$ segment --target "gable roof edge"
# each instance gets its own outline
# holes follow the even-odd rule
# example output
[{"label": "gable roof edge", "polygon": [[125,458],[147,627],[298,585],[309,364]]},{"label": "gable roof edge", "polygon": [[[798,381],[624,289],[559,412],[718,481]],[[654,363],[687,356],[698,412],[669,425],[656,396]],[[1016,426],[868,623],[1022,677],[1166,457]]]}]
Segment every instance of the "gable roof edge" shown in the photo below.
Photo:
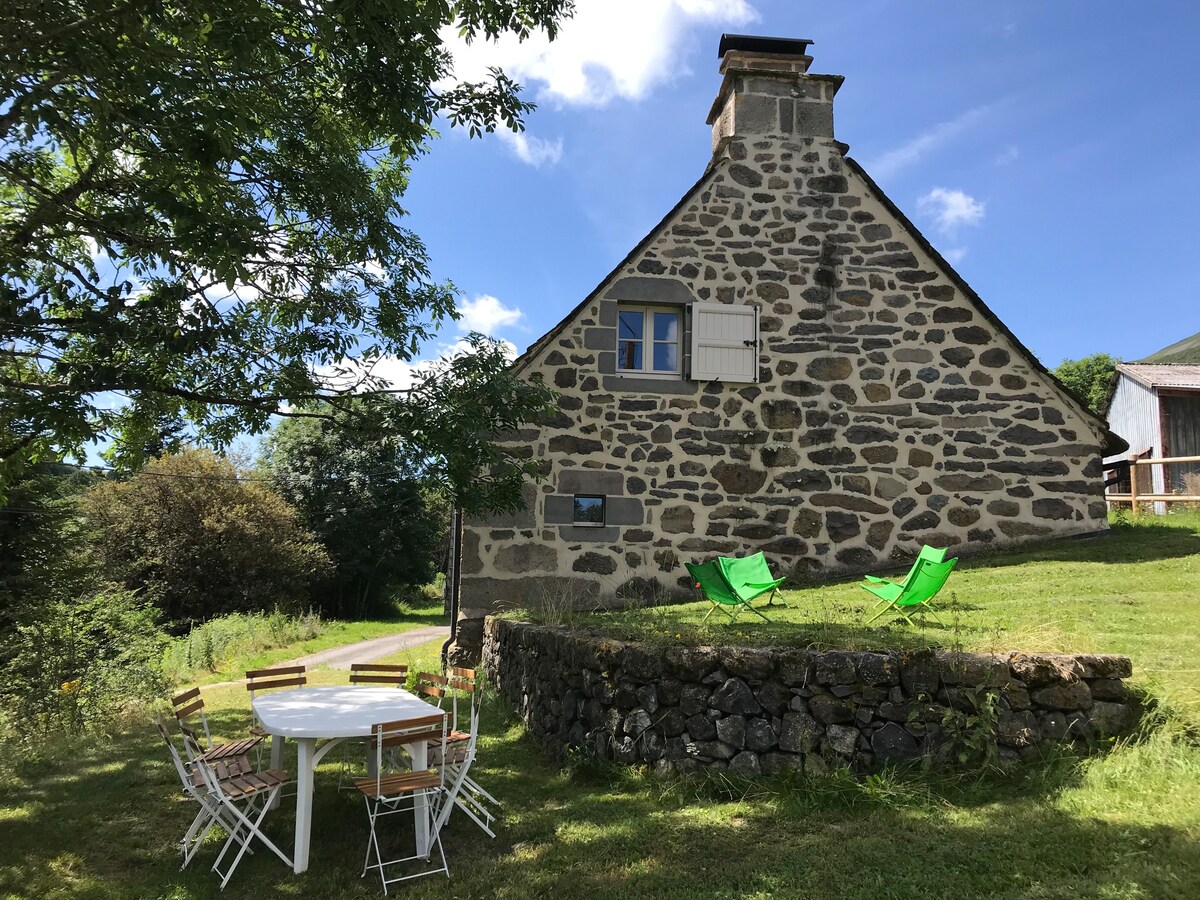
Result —
[{"label": "gable roof edge", "polygon": [[1016,336],[990,308],[958,272],[936,249],[915,225],[886,194],[858,162],[846,155],[843,159],[855,173],[861,177],[875,197],[901,224],[914,238],[922,250],[929,255],[942,271],[991,324],[1001,332],[1039,373],[1046,377],[1051,387],[1059,392],[1084,418],[1097,425],[1106,442],[1101,453],[1106,456],[1128,449],[1128,443],[1110,430],[1105,419],[1090,410],[1085,400],[1061,382]]},{"label": "gable roof edge", "polygon": [[707,168],[703,174],[633,248],[603,278],[585,298],[568,312],[565,317],[535,341],[511,363],[511,371],[516,375],[527,366],[537,354],[541,352],[551,340],[559,335],[569,323],[609,285],[629,262],[648,247],[660,234],[664,228],[694,197],[714,175],[724,160],[719,160]]}]

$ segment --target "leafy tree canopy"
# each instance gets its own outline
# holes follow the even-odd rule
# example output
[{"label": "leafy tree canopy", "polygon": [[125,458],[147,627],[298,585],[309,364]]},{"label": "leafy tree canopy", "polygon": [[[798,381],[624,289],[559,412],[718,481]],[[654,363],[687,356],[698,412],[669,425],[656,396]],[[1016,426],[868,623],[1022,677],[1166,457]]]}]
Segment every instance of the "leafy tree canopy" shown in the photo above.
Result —
[{"label": "leafy tree canopy", "polygon": [[[386,390],[373,365],[387,355],[410,361],[444,318],[454,316],[454,287],[433,278],[421,239],[400,224],[410,161],[425,150],[438,114],[475,135],[501,126],[519,130],[530,105],[518,97],[519,86],[495,69],[484,82],[445,85],[452,66],[442,36],[455,30],[469,39],[556,31],[556,22],[571,11],[571,0],[336,0],[332,2],[171,0],[12,0],[0,5],[0,434],[8,436],[0,451],[9,471],[58,447],[75,452],[98,435],[115,436],[114,460],[132,467],[190,433],[219,449],[243,431],[261,431],[274,415],[331,415],[304,405]],[[497,417],[520,420],[546,401],[544,392],[503,389],[504,359],[488,351],[474,364],[448,368],[395,416],[430,442],[454,433],[464,417],[497,425],[485,399],[524,403]],[[449,401],[459,375],[497,385],[455,422],[434,421],[444,410],[426,405],[429,394]],[[461,465],[451,473],[459,486],[471,479]]]},{"label": "leafy tree canopy", "polygon": [[1092,411],[1101,416],[1105,414],[1109,390],[1119,359],[1104,353],[1098,353],[1076,360],[1066,359],[1052,372],[1059,380],[1081,398],[1085,400]]},{"label": "leafy tree canopy", "polygon": [[398,435],[343,428],[323,419],[292,419],[274,428],[265,442],[261,468],[275,490],[298,510],[330,555],[333,565],[332,573],[313,595],[322,612],[338,618],[362,616],[385,600],[393,586],[427,584],[435,574],[439,548],[448,523],[449,509],[436,485],[427,489],[409,443]]},{"label": "leafy tree canopy", "polygon": [[194,449],[150,462],[139,474],[127,480],[110,479],[89,489],[82,502],[89,524],[97,531],[92,548],[104,577],[138,592],[161,612],[165,621],[176,627],[231,612],[283,611],[296,612],[308,609],[310,585],[326,575],[330,562],[324,548],[303,525],[296,511],[260,478],[205,450]]}]

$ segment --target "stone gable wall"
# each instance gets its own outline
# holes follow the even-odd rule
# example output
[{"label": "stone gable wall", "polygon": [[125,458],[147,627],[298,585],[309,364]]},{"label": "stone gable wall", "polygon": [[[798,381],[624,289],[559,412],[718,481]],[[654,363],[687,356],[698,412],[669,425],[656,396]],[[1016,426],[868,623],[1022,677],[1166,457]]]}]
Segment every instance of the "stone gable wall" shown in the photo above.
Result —
[{"label": "stone gable wall", "polygon": [[581,748],[621,762],[648,764],[661,771],[726,770],[749,776],[795,770],[819,774],[844,765],[865,773],[886,762],[931,756],[935,762],[948,760],[955,749],[948,736],[947,715],[974,713],[977,701],[990,691],[998,697],[994,737],[1001,762],[1035,757],[1041,744],[1088,741],[1125,732],[1137,723],[1140,707],[1122,682],[1133,673],[1128,657],[1107,655],[961,654],[931,651],[873,652],[674,647],[665,650],[490,617],[485,626],[483,660],[490,682],[523,719],[531,734],[559,760],[570,749]]},{"label": "stone gable wall", "polygon": [[[682,562],[764,551],[778,573],[863,571],[889,560],[908,562],[925,542],[963,553],[1036,537],[1094,532],[1107,528],[1100,475],[1101,434],[961,290],[844,158],[833,139],[730,141],[708,176],[644,247],[625,262],[564,327],[524,362],[523,377],[541,377],[563,394],[558,412],[541,426],[509,436],[508,447],[541,460],[546,481],[527,490],[528,511],[466,524],[462,557],[461,613],[468,618],[537,602],[622,603],[691,589]],[[649,380],[616,375],[616,320],[619,301],[681,305],[694,301],[757,305],[762,313],[758,384]],[[610,498],[607,528],[571,527],[570,498],[573,493],[604,493]]]}]

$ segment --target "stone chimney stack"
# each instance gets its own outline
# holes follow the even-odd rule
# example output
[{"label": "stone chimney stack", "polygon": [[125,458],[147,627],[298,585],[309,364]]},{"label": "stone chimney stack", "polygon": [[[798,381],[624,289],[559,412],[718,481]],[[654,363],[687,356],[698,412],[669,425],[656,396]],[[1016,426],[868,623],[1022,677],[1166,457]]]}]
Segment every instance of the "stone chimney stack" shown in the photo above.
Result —
[{"label": "stone chimney stack", "polygon": [[713,127],[713,151],[715,156],[732,140],[751,140],[764,137],[799,139],[810,138],[832,140],[834,136],[832,102],[845,77],[837,75],[809,75],[808,69],[812,61],[806,50],[813,41],[739,35],[723,35],[719,46],[720,66],[723,81],[706,121]]}]

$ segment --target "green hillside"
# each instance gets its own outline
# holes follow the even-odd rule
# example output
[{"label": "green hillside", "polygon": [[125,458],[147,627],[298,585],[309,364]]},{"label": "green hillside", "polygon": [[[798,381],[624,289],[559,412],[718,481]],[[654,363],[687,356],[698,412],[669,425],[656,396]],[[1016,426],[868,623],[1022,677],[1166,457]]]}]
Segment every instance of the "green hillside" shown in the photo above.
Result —
[{"label": "green hillside", "polygon": [[1160,350],[1153,354],[1136,362],[1151,364],[1200,364],[1200,332]]}]

